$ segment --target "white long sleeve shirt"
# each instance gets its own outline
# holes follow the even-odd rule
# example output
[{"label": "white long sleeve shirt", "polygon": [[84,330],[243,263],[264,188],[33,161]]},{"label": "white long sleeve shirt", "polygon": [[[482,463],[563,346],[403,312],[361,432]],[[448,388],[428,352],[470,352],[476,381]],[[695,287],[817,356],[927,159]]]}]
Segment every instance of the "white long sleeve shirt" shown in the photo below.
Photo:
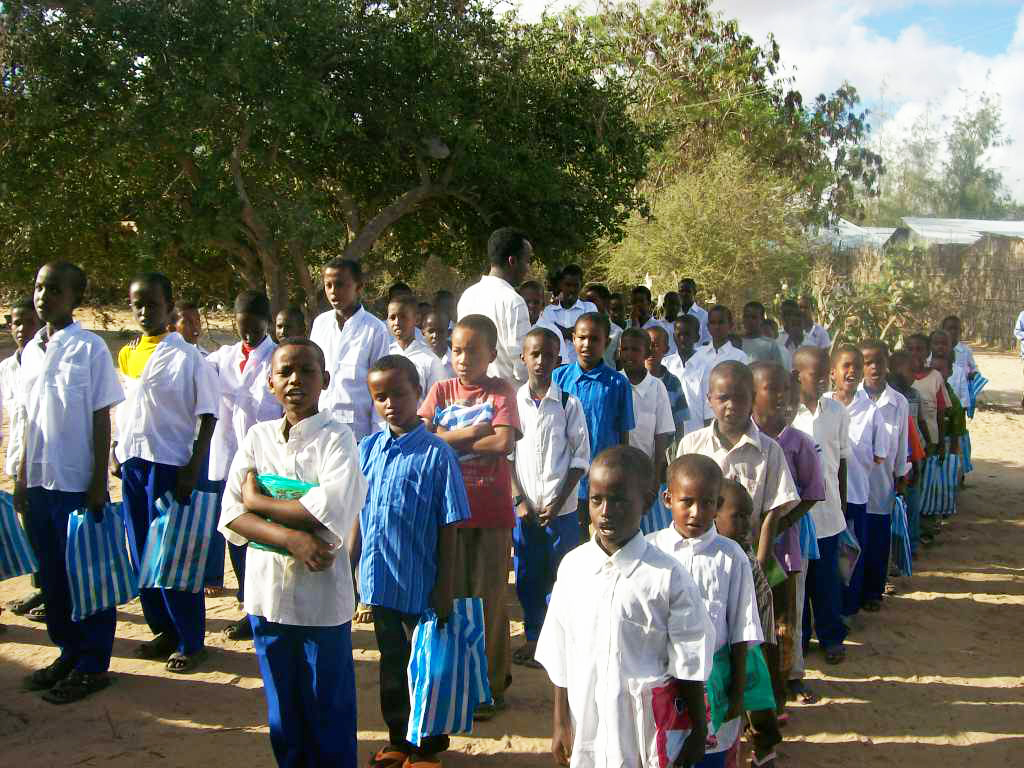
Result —
[{"label": "white long sleeve shirt", "polygon": [[849,440],[850,458],[847,464],[847,502],[854,504],[869,504],[870,479],[875,467],[875,457],[885,459],[888,448],[884,419],[872,400],[859,388],[850,404],[846,405],[835,399],[833,393],[827,393],[823,396],[843,405],[849,417]]},{"label": "white long sleeve shirt", "polygon": [[[905,476],[910,472],[909,453],[909,404],[905,397],[887,384],[885,389],[873,401],[883,421],[884,439],[886,446],[885,460],[879,465],[873,466],[870,477],[868,512],[872,514],[887,514],[891,511],[890,504],[895,478]],[[861,383],[860,388],[867,396],[872,397]]]},{"label": "white long sleeve shirt", "polygon": [[23,412],[17,405],[20,388],[20,364],[16,353],[0,362],[0,397],[2,397],[3,409],[9,416],[8,435],[4,468],[6,474],[10,477],[15,477],[20,467],[24,438],[25,421]]},{"label": "white long sleeve shirt", "polygon": [[457,305],[457,315],[460,320],[468,315],[477,314],[490,318],[498,330],[497,358],[488,367],[488,375],[504,379],[515,387],[525,384],[527,378],[525,365],[521,358],[523,342],[531,327],[528,308],[525,301],[505,279],[485,274],[479,282],[467,288],[463,293]]},{"label": "white long sleeve shirt", "polygon": [[840,459],[849,461],[850,455],[850,418],[844,406],[836,401],[823,396],[819,400],[813,413],[801,403],[792,425],[812,438],[818,446],[822,460],[826,498],[813,506],[810,511],[819,539],[836,535],[847,528],[841,501],[838,473]]},{"label": "white long sleeve shirt", "polygon": [[687,406],[689,416],[684,423],[684,435],[704,428],[705,424],[704,416],[707,399],[707,392],[704,385],[703,370],[695,352],[685,363],[679,354],[669,354],[664,357],[662,363],[681,383]]},{"label": "white long sleeve shirt", "polygon": [[641,450],[653,461],[656,435],[675,435],[675,425],[670,401],[664,382],[648,373],[639,384],[631,384],[633,395],[633,410],[636,427],[629,432],[629,445]]},{"label": "white long sleeve shirt", "polygon": [[354,521],[361,509],[369,486],[360,470],[358,450],[352,431],[328,412],[322,411],[292,426],[286,439],[284,433],[285,419],[259,423],[250,428],[229,470],[218,530],[235,545],[245,545],[249,541],[227,526],[246,511],[242,501],[242,485],[249,470],[255,470],[259,475],[272,474],[318,485],[299,499],[303,507],[328,529],[318,535],[336,548],[336,556],[332,565],[323,571],[312,572],[294,557],[251,547],[247,551],[245,578],[245,612],[278,623],[299,626],[337,626],[351,621],[355,605],[350,563],[345,546]]},{"label": "white long sleeve shirt", "polygon": [[419,375],[421,390],[420,403],[436,382],[445,380],[449,377],[441,360],[426,342],[415,338],[404,350],[397,341],[393,341],[388,350],[388,354],[404,356],[412,362]]},{"label": "white long sleeve shirt", "polygon": [[320,395],[320,410],[332,412],[334,417],[351,428],[357,441],[374,431],[376,422],[373,405],[367,386],[367,376],[370,368],[387,353],[393,338],[384,323],[361,307],[344,324],[343,328],[338,327],[336,311],[332,310],[321,314],[314,320],[310,337],[319,346],[325,355],[330,381],[327,389]]}]

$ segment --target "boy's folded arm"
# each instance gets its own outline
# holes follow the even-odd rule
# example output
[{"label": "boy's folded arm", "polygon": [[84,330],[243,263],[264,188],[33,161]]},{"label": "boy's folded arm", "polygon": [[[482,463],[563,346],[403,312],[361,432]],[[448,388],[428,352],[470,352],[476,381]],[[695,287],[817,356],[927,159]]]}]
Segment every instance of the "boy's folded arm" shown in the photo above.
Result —
[{"label": "boy's folded arm", "polygon": [[312,488],[298,500],[304,511],[335,537],[339,543],[345,541],[350,534],[354,522],[363,506],[368,491],[368,483],[359,466],[359,452],[353,435],[349,431],[329,443],[320,460],[318,473],[319,485]]},{"label": "boy's folded arm", "polygon": [[518,432],[514,427],[505,425],[493,426],[488,425],[491,433],[477,439],[470,444],[469,449],[472,453],[487,454],[495,454],[506,456],[513,451],[518,437]]},{"label": "boy's folded arm", "polygon": [[258,514],[250,512],[244,512],[223,526],[246,542],[251,541],[281,549],[290,551],[290,537],[295,528],[267,520]]}]

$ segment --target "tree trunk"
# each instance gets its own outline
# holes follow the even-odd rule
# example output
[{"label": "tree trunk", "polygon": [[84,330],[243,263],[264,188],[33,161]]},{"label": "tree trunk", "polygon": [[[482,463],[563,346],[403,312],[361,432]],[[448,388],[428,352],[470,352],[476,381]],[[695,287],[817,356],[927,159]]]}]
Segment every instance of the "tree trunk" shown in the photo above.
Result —
[{"label": "tree trunk", "polygon": [[281,247],[276,244],[269,244],[258,248],[262,268],[263,278],[266,293],[270,301],[272,317],[288,303],[288,276],[281,264]]}]

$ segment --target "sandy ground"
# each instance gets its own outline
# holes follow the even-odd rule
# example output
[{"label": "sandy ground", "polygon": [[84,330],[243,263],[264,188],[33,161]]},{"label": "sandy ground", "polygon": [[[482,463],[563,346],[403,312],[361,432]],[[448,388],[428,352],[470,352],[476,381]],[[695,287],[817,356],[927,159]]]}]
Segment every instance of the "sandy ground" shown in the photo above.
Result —
[{"label": "sandy ground", "polygon": [[[880,614],[863,618],[851,636],[847,663],[825,670],[820,653],[809,656],[809,678],[824,698],[814,706],[794,706],[779,764],[807,768],[856,765],[910,768],[1015,766],[1024,764],[1019,752],[1024,745],[1024,641],[1020,629],[1024,615],[1024,524],[1021,513],[1024,496],[1024,416],[1009,407],[1019,403],[1020,367],[1015,357],[987,355],[978,360],[991,382],[990,403],[972,424],[976,469],[962,498],[962,507],[934,548],[923,551],[913,578],[902,580]],[[185,677],[170,676],[160,664],[133,659],[133,645],[149,636],[137,601],[120,608],[112,669],[116,682],[111,688],[78,705],[57,709],[20,688],[21,677],[56,657],[44,627],[5,613],[0,619],[9,629],[0,639],[0,752],[6,766],[180,766],[189,768],[215,764],[253,768],[274,765],[267,735],[261,682],[250,644],[225,641],[219,631],[241,614],[232,596],[208,600],[207,640],[212,652],[202,672]],[[452,766],[549,767],[550,693],[544,672],[516,668],[507,713],[478,727],[471,738],[457,738],[445,762]],[[377,653],[371,628],[357,626],[353,633],[358,691],[360,750],[364,759],[386,735],[378,707]],[[29,592],[27,577],[0,583],[0,603]],[[509,589],[509,607],[519,616],[514,593]],[[111,332],[112,348],[124,342]]]}]

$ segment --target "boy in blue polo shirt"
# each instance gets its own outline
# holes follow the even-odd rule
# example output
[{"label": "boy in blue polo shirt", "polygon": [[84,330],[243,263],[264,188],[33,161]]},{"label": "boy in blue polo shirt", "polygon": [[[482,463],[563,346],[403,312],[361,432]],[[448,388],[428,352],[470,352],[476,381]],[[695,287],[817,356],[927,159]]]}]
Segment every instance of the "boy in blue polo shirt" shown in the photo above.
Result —
[{"label": "boy in blue polo shirt", "polygon": [[389,729],[389,743],[376,752],[369,765],[381,768],[399,768],[403,765],[441,765],[436,755],[449,747],[448,735],[427,737],[417,748],[406,740],[410,707],[408,676],[412,633],[423,614],[431,608],[442,622],[451,614],[455,587],[456,529],[453,524],[471,518],[469,504],[457,455],[444,441],[427,430],[417,414],[421,394],[419,373],[410,360],[400,355],[387,355],[378,360],[368,372],[368,387],[378,417],[386,421],[388,429],[368,436],[360,445],[360,467],[370,486],[353,538],[351,554],[353,565],[358,564],[358,582],[363,604],[370,607],[380,654],[380,695],[382,715]]},{"label": "boy in blue polo shirt", "polygon": [[[610,322],[606,315],[592,312],[581,315],[574,326],[573,342],[577,355],[577,362],[559,367],[554,371],[552,379],[561,390],[579,399],[586,417],[592,456],[596,456],[606,449],[618,445],[629,445],[629,431],[635,428],[632,387],[627,378],[605,364],[604,354],[610,333]],[[585,476],[580,482],[577,512],[583,540],[589,540],[590,513],[586,503],[590,489]]]}]

